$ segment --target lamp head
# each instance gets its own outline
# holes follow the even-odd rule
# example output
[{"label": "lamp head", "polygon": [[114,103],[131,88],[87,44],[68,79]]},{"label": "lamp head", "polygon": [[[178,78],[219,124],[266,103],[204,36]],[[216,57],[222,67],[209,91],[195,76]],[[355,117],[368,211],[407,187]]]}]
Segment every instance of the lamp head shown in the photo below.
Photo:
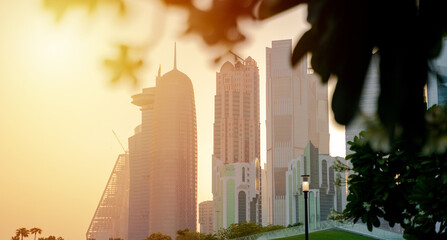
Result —
[{"label": "lamp head", "polygon": [[308,192],[309,190],[309,175],[303,175],[301,176],[302,178],[302,191],[304,192]]}]

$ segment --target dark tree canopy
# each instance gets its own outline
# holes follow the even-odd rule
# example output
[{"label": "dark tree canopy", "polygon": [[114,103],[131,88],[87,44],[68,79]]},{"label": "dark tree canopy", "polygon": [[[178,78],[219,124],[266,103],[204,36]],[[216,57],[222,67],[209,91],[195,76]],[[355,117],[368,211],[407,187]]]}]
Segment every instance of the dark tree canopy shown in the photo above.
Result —
[{"label": "dark tree canopy", "polygon": [[371,128],[349,143],[354,153],[345,158],[351,161],[353,173],[349,177],[349,194],[347,198],[348,202],[344,215],[346,219],[352,219],[356,222],[360,220],[368,225],[369,230],[380,225],[379,218],[383,218],[388,221],[390,225],[399,224],[404,228],[404,238],[409,239],[447,239],[447,179],[447,144],[446,140],[447,134],[447,109],[439,106],[434,106],[427,111],[427,141],[423,148],[415,155],[413,151],[403,148],[402,141],[396,143],[392,149],[387,152],[375,150],[377,144],[369,136],[372,130],[376,131],[379,129]]}]

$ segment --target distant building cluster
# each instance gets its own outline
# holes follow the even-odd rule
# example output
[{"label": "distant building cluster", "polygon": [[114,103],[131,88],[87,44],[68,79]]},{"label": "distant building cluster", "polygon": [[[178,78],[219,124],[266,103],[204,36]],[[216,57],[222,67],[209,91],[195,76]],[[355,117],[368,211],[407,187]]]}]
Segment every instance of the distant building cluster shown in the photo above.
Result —
[{"label": "distant building cluster", "polygon": [[[266,162],[261,169],[260,104],[260,77],[257,63],[252,57],[242,58],[236,55],[235,62],[226,61],[216,74],[216,92],[214,100],[214,139],[212,160],[212,200],[197,203],[197,129],[194,93],[191,79],[176,68],[176,57],[174,57],[174,69],[163,75],[159,69],[155,87],[145,88],[139,94],[132,96],[132,103],[140,108],[142,116],[140,124],[128,141],[129,151],[119,156],[91,222],[86,235],[86,239],[107,240],[112,237],[127,240],[141,240],[153,233],[160,232],[175,238],[177,230],[188,229],[194,233],[198,221],[201,233],[212,234],[233,224],[251,222],[264,225],[291,225],[304,221],[304,197],[302,189],[302,175],[309,175],[309,222],[311,228],[326,220],[333,209],[337,211],[344,211],[348,189],[346,183],[336,184],[337,179],[346,179],[348,173],[335,172],[334,165],[336,161],[347,164],[343,157],[329,156],[329,126],[328,87],[320,82],[310,65],[310,59],[308,55],[293,69],[289,61],[292,50],[292,40],[278,40],[266,49]],[[379,58],[374,55],[368,71],[359,104],[359,114],[346,128],[346,141],[351,141],[366,127],[362,119],[374,117],[377,109],[377,99],[380,93],[379,80]],[[443,48],[441,56],[433,63],[434,70],[429,79],[427,91],[428,106],[435,104],[445,105],[447,101],[447,48]],[[352,153],[347,144],[346,154]]]}]

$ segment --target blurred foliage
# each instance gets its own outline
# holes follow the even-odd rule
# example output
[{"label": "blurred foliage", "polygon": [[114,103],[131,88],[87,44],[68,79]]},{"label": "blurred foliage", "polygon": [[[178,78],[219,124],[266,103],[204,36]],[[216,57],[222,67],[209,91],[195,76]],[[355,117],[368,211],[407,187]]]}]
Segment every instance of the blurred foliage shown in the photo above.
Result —
[{"label": "blurred foliage", "polygon": [[[365,77],[372,56],[372,52],[376,50],[380,60],[380,92],[378,113],[386,132],[392,143],[402,135],[406,140],[403,144],[410,149],[417,149],[424,141],[424,114],[426,107],[424,103],[424,87],[426,83],[429,69],[429,60],[439,56],[442,44],[442,38],[447,32],[447,21],[443,20],[444,13],[442,9],[446,9],[447,1],[432,1],[424,0],[416,1],[398,0],[394,1],[378,0],[367,0],[363,1],[349,0],[336,1],[324,0],[315,0],[311,1],[299,1],[308,3],[308,15],[307,19],[312,28],[303,35],[293,51],[292,60],[294,65],[307,53],[312,53],[311,63],[313,68],[321,77],[323,82],[327,82],[332,75],[338,78],[332,101],[332,107],[336,121],[341,124],[346,125],[351,121],[357,112],[359,100]],[[263,18],[277,13],[264,10]],[[272,1],[281,5],[284,1]]]},{"label": "blurred foliage", "polygon": [[[193,0],[158,0],[169,6],[178,7],[188,12],[185,34],[197,34],[210,46],[222,45],[230,51],[237,44],[242,42],[247,38],[240,28],[238,22],[242,19],[254,21],[267,19],[301,4],[307,4],[308,15],[307,20],[312,26],[301,38],[295,47],[291,58],[294,65],[307,53],[312,53],[311,64],[316,73],[320,75],[323,82],[327,82],[330,76],[335,76],[338,80],[332,102],[332,107],[336,121],[344,125],[348,124],[357,113],[359,100],[365,77],[373,51],[377,51],[380,61],[380,79],[379,116],[390,142],[403,136],[407,148],[416,150],[425,140],[424,115],[425,109],[423,88],[427,81],[427,75],[430,69],[429,61],[439,55],[442,45],[442,38],[447,32],[447,22],[444,18],[447,1],[438,1],[420,0],[416,1],[400,0],[391,1],[385,0],[342,0],[338,1],[318,0],[213,0],[210,7],[206,9],[197,8]],[[80,7],[93,11],[105,3],[115,3],[123,13],[130,1],[122,0],[42,0],[45,7],[54,12],[57,19],[61,18],[68,9]],[[138,80],[133,72],[138,70],[137,66],[129,68],[126,61],[117,61],[116,64],[123,64],[122,70],[132,76],[133,82]],[[114,70],[116,74],[112,81],[120,80],[123,76]]]},{"label": "blurred foliage", "polygon": [[115,59],[105,59],[104,64],[113,72],[113,76],[111,80],[112,83],[115,83],[124,77],[128,77],[132,80],[134,85],[137,85],[138,79],[134,73],[143,65],[143,59],[133,60],[129,53],[131,47],[124,45],[119,46],[120,52]]},{"label": "blurred foliage", "polygon": [[[426,126],[427,132],[425,145],[417,152],[403,148],[404,139],[400,139],[388,152],[374,149],[380,139],[371,138],[369,133],[370,129],[362,133],[350,143],[350,149],[355,152],[345,158],[351,161],[353,174],[349,175],[349,188],[348,203],[344,212],[345,219],[352,219],[355,223],[359,220],[367,224],[369,230],[380,225],[379,218],[384,218],[393,227],[397,222],[404,230],[404,239],[447,239],[447,189],[447,145],[445,141],[447,134],[447,108],[438,106],[434,106],[427,111],[426,117],[428,121]],[[437,118],[441,121],[433,121]]]},{"label": "blurred foliage", "polygon": [[107,3],[117,4],[119,8],[120,14],[124,14],[126,10],[124,0],[43,0],[44,7],[53,12],[55,16],[56,21],[60,21],[64,16],[67,12],[69,10],[76,8],[83,8],[87,9],[90,13],[94,12],[98,7],[98,6],[102,4]]},{"label": "blurred foliage", "polygon": [[284,226],[276,225],[269,225],[264,227],[260,224],[257,224],[253,222],[242,222],[244,223],[231,224],[228,228],[224,229],[224,228],[218,230],[216,236],[218,240],[232,239],[251,235],[256,234],[272,231],[283,229],[285,228]]}]

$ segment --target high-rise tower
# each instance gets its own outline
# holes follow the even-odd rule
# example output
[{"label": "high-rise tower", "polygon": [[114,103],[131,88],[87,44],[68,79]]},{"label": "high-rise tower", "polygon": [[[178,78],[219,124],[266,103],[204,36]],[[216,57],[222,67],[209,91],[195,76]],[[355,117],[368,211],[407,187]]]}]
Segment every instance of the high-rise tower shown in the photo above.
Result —
[{"label": "high-rise tower", "polygon": [[[178,70],[176,64],[176,57],[174,57],[174,69],[162,76],[157,77],[156,87],[143,90],[141,94],[133,96],[133,104],[142,107],[143,115],[141,142],[141,154],[147,158],[149,167],[144,169],[145,173],[140,175],[147,177],[143,180],[149,184],[145,190],[148,194],[148,234],[158,232],[175,237],[177,230],[187,228],[191,231],[196,231],[197,213],[197,135],[195,101],[192,83],[188,76]],[[144,120],[145,106],[148,107],[146,120]],[[148,132],[144,132],[144,125],[148,125]],[[146,138],[148,142],[143,141]]]},{"label": "high-rise tower", "polygon": [[251,57],[247,57],[244,63],[238,62],[234,65],[228,61],[222,65],[220,72],[216,73],[215,117],[214,130],[214,156],[222,161],[226,164],[241,162],[249,162],[254,159],[260,157],[260,136],[259,81],[259,71],[256,63]]},{"label": "high-rise tower", "polygon": [[348,144],[349,141],[353,141],[354,137],[359,135],[360,132],[366,130],[365,120],[369,119],[370,120],[375,118],[377,111],[378,99],[380,91],[379,74],[379,62],[380,60],[378,55],[373,55],[367,73],[365,77],[364,83],[360,97],[358,111],[353,120],[349,124],[345,126],[346,156],[353,153],[350,149],[351,145]]},{"label": "high-rise tower", "polygon": [[443,43],[443,47],[442,51],[440,55],[437,59],[433,60],[432,66],[434,67],[434,72],[429,75],[428,84],[428,106],[430,107],[435,104],[440,105],[447,105],[447,38],[444,38]]},{"label": "high-rise tower", "polygon": [[108,181],[99,203],[92,219],[86,235],[86,239],[107,240],[111,238],[120,238],[127,239],[128,233],[128,212],[129,170],[128,153],[119,155]]},{"label": "high-rise tower", "polygon": [[215,116],[214,129],[213,180],[213,198],[215,206],[215,229],[226,227],[234,223],[251,222],[261,223],[261,206],[260,187],[261,175],[260,160],[259,83],[259,72],[256,61],[248,56],[245,60],[237,61],[234,65],[227,61],[216,74]]},{"label": "high-rise tower", "polygon": [[328,93],[327,85],[322,85],[318,77],[314,75],[307,57],[297,65],[295,69],[291,68],[290,59],[292,51],[292,41],[288,40],[272,41],[272,48],[266,48],[267,112],[266,122],[267,128],[267,186],[268,194],[267,201],[268,207],[267,211],[269,224],[286,225],[286,203],[285,199],[286,191],[286,173],[289,161],[302,155],[309,140],[323,154],[329,154]]}]

